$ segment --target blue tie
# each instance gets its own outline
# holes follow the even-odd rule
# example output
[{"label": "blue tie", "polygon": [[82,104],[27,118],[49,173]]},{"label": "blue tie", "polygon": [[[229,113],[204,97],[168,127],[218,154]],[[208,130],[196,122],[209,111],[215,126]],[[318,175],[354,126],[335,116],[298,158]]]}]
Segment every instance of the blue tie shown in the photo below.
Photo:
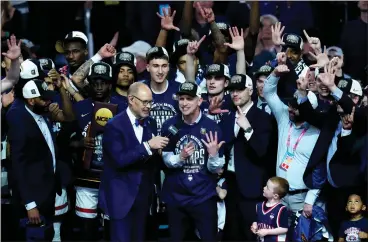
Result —
[{"label": "blue tie", "polygon": [[146,120],[144,119],[136,119],[135,121],[135,125],[138,127],[140,125],[143,127],[147,126],[146,125]]}]

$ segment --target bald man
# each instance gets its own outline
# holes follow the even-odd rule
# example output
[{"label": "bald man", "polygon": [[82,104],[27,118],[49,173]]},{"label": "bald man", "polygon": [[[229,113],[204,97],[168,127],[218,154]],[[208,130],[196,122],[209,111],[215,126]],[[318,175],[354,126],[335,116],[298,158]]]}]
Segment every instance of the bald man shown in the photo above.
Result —
[{"label": "bald man", "polygon": [[146,218],[148,214],[152,191],[155,170],[158,166],[158,151],[166,146],[169,140],[165,137],[156,136],[157,132],[157,125],[154,119],[150,118],[149,115],[152,104],[152,94],[148,86],[142,83],[133,83],[128,90],[128,99],[129,105],[126,111],[119,114],[109,121],[105,127],[103,141],[104,170],[101,179],[99,199],[99,203],[104,213],[108,215],[110,219],[110,233],[111,241],[144,241]]}]

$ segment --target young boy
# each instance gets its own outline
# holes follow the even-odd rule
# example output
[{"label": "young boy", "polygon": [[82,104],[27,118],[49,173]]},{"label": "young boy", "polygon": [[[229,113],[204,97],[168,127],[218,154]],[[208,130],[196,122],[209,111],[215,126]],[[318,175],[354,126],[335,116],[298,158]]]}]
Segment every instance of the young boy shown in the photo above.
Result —
[{"label": "young boy", "polygon": [[288,214],[286,206],[281,204],[281,199],[288,193],[289,189],[289,183],[283,178],[277,177],[273,177],[268,180],[266,185],[263,190],[263,195],[268,201],[256,204],[257,222],[252,223],[251,230],[254,234],[258,235],[260,241],[270,242],[277,241],[286,241],[286,234],[288,230]]},{"label": "young boy", "polygon": [[363,211],[367,210],[365,204],[364,206],[360,196],[356,194],[351,194],[348,199],[346,210],[350,215],[350,220],[342,222],[339,233],[339,238],[338,242],[351,241],[356,241],[367,240],[368,236],[368,219],[363,217]]}]

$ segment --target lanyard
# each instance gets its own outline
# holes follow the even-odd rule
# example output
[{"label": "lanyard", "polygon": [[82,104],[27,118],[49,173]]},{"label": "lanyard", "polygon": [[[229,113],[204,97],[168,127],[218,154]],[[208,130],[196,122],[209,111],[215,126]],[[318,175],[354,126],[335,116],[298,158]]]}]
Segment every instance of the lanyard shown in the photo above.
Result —
[{"label": "lanyard", "polygon": [[[304,128],[300,135],[297,139],[295,144],[293,148],[293,154],[294,154],[297,147],[300,141],[308,129],[309,128]],[[287,150],[289,150],[290,144],[290,140],[292,125],[292,123],[290,123],[290,126],[288,134],[287,142],[286,146],[287,144]]]}]

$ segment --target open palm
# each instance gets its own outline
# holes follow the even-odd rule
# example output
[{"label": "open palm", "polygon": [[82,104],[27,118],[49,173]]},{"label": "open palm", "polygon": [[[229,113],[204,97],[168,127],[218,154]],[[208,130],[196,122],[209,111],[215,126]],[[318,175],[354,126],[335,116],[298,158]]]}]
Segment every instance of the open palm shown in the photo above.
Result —
[{"label": "open palm", "polygon": [[7,40],[8,50],[6,53],[2,53],[2,55],[12,60],[15,60],[20,57],[21,53],[21,49],[20,47],[21,43],[20,39],[17,45],[16,40],[16,38],[13,34],[10,38],[10,41],[9,39]]},{"label": "open palm", "polygon": [[161,20],[161,27],[166,30],[173,30],[180,31],[180,29],[173,24],[174,18],[176,14],[176,13],[175,9],[174,11],[171,15],[171,9],[170,7],[168,8],[164,8],[163,11],[164,16],[163,16],[158,13],[156,13],[159,18],[160,16]]},{"label": "open palm", "polygon": [[240,34],[237,28],[238,27],[231,27],[230,29],[229,27],[229,32],[232,39],[232,43],[225,43],[224,45],[229,47],[235,50],[240,50],[244,49],[244,36],[243,29],[241,29]]}]

